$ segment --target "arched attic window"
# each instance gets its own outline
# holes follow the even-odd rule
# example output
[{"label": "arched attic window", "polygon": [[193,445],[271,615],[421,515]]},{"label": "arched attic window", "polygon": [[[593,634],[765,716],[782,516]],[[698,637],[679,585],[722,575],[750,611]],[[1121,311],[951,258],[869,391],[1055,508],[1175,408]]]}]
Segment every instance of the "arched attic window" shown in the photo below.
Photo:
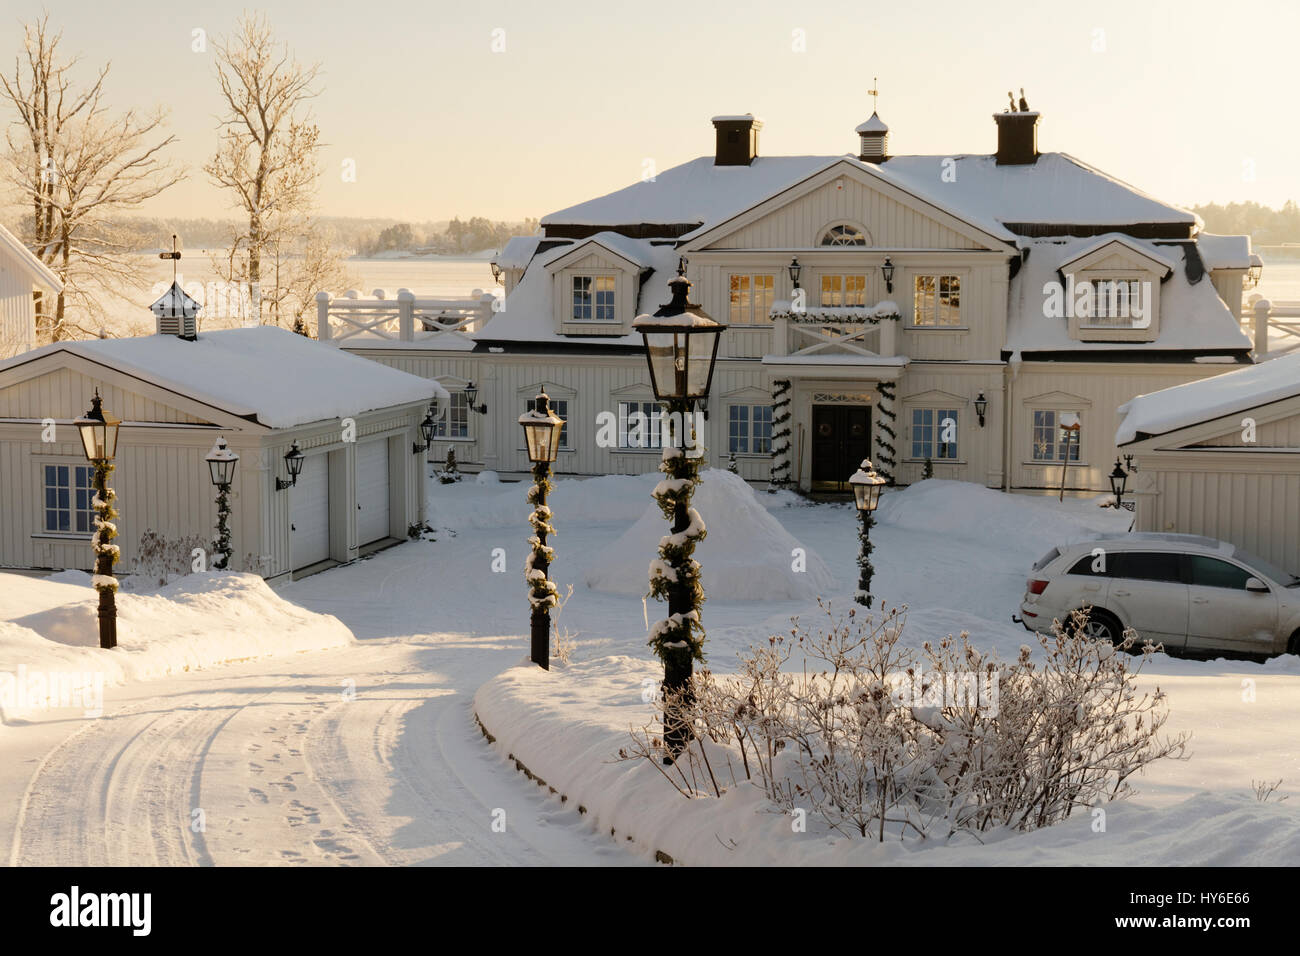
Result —
[{"label": "arched attic window", "polygon": [[820,246],[867,246],[867,239],[863,232],[856,227],[849,224],[837,224],[826,231],[820,242]]}]

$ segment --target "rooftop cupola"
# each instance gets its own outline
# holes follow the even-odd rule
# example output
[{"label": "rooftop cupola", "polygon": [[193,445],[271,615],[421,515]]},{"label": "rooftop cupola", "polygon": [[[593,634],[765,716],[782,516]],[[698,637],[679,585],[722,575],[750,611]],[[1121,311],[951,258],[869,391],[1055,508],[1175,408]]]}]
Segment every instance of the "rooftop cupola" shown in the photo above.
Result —
[{"label": "rooftop cupola", "polygon": [[714,116],[712,120],[716,133],[715,166],[749,166],[758,155],[758,135],[763,125],[762,120],[756,118],[751,114]]},{"label": "rooftop cupola", "polygon": [[174,281],[166,293],[150,307],[156,319],[156,330],[158,334],[171,335],[190,341],[197,339],[197,315],[202,306],[182,289],[178,281]]},{"label": "rooftop cupola", "polygon": [[874,111],[869,119],[856,127],[855,132],[860,136],[860,146],[859,159],[865,162],[880,163],[887,159],[888,139],[889,127],[879,118],[878,114]]}]

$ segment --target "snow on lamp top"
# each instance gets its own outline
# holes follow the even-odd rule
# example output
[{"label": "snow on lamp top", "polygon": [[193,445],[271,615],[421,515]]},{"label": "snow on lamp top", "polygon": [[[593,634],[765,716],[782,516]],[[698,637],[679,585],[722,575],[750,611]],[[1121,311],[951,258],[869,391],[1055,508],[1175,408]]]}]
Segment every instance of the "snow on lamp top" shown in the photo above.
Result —
[{"label": "snow on lamp top", "polygon": [[211,478],[213,485],[218,487],[227,486],[232,483],[236,465],[240,456],[228,447],[226,440],[221,436],[216,441],[205,459],[209,465]]},{"label": "snow on lamp top", "polygon": [[727,326],[711,317],[697,304],[689,301],[690,281],[686,278],[684,261],[679,261],[678,275],[669,282],[673,300],[661,306],[653,315],[639,315],[633,323],[633,329],[642,332],[655,396],[659,401],[707,398],[721,334]]},{"label": "snow on lamp top", "polygon": [[874,512],[878,504],[881,487],[887,483],[887,479],[876,472],[870,460],[864,459],[859,466],[859,470],[854,473],[849,480],[855,496],[855,502],[858,510],[866,512]]}]

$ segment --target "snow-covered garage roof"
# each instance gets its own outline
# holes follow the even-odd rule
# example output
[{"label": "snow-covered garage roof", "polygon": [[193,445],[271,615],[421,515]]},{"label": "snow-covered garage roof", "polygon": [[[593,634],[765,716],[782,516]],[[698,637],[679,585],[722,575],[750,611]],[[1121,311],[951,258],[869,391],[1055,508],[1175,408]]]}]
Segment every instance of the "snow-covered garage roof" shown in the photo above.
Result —
[{"label": "snow-covered garage roof", "polygon": [[1145,250],[1155,261],[1172,261],[1176,264],[1160,288],[1160,325],[1156,340],[1142,343],[1080,341],[1070,336],[1068,319],[1044,314],[1045,284],[1060,282],[1060,266],[1079,257],[1080,251],[1098,243],[1095,237],[1068,240],[1056,239],[1021,240],[1029,257],[1010,284],[1006,351],[1029,352],[1168,350],[1196,351],[1247,350],[1252,346],[1232,312],[1219,297],[1213,283],[1206,277],[1194,284],[1188,279],[1185,248],[1178,243],[1162,244],[1127,237],[1127,244]]},{"label": "snow-covered garage roof", "polygon": [[1120,407],[1121,421],[1116,434],[1116,445],[1134,442],[1140,436],[1159,435],[1300,395],[1300,354],[1279,357],[1260,364],[1138,396]]},{"label": "snow-covered garage roof", "polygon": [[137,337],[57,342],[0,363],[0,376],[11,369],[61,353],[75,355],[268,427],[281,429],[429,399],[449,400],[447,392],[435,381],[418,377],[270,325],[204,332],[193,342],[162,334]]}]

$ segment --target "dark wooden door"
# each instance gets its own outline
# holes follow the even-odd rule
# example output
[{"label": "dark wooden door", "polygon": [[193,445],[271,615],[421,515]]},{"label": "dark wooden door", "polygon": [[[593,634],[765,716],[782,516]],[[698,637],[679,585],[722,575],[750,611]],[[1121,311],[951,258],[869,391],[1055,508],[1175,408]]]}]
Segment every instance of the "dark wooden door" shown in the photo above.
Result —
[{"label": "dark wooden door", "polygon": [[861,461],[869,457],[870,441],[870,407],[849,405],[814,405],[812,411],[812,466],[811,471],[812,491],[849,491],[848,479],[858,468]]}]

